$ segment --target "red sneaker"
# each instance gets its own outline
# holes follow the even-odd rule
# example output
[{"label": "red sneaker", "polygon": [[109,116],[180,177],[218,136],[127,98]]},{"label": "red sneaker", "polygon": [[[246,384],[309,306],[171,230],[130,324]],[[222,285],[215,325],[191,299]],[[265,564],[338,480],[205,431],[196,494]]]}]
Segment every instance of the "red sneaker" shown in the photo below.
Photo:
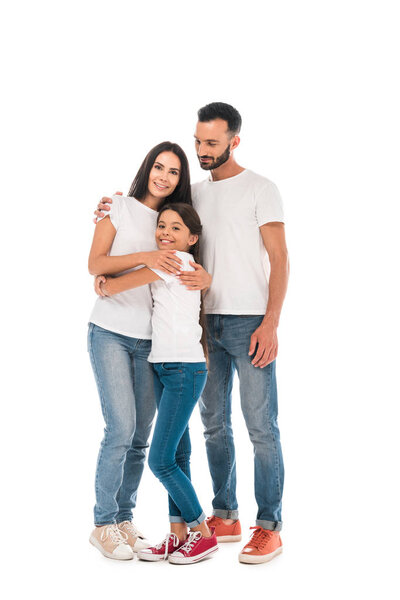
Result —
[{"label": "red sneaker", "polygon": [[214,528],[217,538],[217,542],[237,542],[242,540],[241,532],[241,525],[239,520],[234,521],[234,523],[228,525],[224,524],[223,519],[216,516],[211,517],[207,518],[207,525]]},{"label": "red sneaker", "polygon": [[169,555],[168,559],[170,563],[179,564],[188,564],[200,561],[218,550],[217,538],[213,530],[211,537],[203,537],[200,531],[191,531],[187,540],[178,550]]},{"label": "red sneaker", "polygon": [[245,546],[239,556],[239,561],[243,563],[251,563],[249,564],[261,563],[269,561],[282,552],[282,543],[279,532],[267,530],[260,527],[250,527],[256,531],[254,531],[250,540]]},{"label": "red sneaker", "polygon": [[167,559],[168,556],[180,548],[185,544],[187,540],[181,541],[179,539],[174,533],[169,533],[161,543],[157,545],[147,548],[138,551],[137,555],[139,559],[149,561],[158,561]]}]

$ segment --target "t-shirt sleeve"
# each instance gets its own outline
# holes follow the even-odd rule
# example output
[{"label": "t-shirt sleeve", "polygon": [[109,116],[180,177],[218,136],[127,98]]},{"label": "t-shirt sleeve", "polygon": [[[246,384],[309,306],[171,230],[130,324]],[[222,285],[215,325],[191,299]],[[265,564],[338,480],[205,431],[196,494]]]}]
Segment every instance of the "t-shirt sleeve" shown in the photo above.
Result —
[{"label": "t-shirt sleeve", "polygon": [[120,217],[122,210],[122,204],[123,200],[120,195],[112,196],[112,204],[110,204],[110,211],[104,211],[104,217],[99,217],[97,221],[100,221],[106,217],[109,216],[112,224],[117,231],[120,224]]},{"label": "t-shirt sleeve", "polygon": [[176,281],[176,276],[157,269],[154,269],[150,268],[153,272],[157,274],[160,278],[168,284],[170,284]]},{"label": "t-shirt sleeve", "polygon": [[270,182],[265,185],[256,193],[256,218],[259,227],[264,224],[271,222],[284,222],[284,216],[282,200],[278,189],[274,183]]}]

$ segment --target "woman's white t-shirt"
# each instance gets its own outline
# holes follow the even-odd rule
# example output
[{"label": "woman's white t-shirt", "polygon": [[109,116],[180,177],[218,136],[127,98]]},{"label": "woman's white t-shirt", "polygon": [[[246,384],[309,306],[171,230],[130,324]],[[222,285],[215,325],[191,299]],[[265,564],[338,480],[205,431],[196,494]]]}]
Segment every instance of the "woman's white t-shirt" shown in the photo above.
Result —
[{"label": "woman's white t-shirt", "polygon": [[[125,291],[110,297],[98,297],[90,317],[91,322],[105,329],[124,335],[140,339],[152,339],[151,319],[152,313],[152,299],[149,284],[141,287]],[[153,210],[134,198],[117,195],[112,197],[113,201],[107,214],[116,230],[116,234],[109,253],[110,256],[117,256],[140,252],[154,251],[158,249],[155,240],[155,232],[158,212]],[[124,274],[142,267],[140,266],[120,273]]]},{"label": "woman's white t-shirt", "polygon": [[[201,296],[199,291],[187,290],[175,275],[168,274],[156,269],[152,269],[161,279],[151,283],[151,291],[153,296],[152,339],[152,349],[148,359],[151,363],[166,362],[204,362],[205,358],[202,346],[200,342],[202,331],[199,321]],[[194,269],[188,262],[194,260],[192,255],[186,252],[177,251],[176,255],[183,260],[182,269],[186,271],[193,271]]]}]

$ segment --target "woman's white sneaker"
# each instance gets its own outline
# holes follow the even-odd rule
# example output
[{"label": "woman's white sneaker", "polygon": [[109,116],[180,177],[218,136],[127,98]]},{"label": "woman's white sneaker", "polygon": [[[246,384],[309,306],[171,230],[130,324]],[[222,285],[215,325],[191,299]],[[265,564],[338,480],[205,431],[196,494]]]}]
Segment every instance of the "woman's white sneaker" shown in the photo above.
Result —
[{"label": "woman's white sneaker", "polygon": [[134,552],[137,552],[146,548],[150,548],[151,544],[134,524],[132,521],[125,521],[118,523],[118,527],[127,537],[127,542]]},{"label": "woman's white sneaker", "polygon": [[90,543],[98,549],[102,554],[108,558],[119,560],[130,560],[134,558],[133,550],[127,542],[127,536],[124,532],[120,530],[116,524],[110,524],[99,527],[95,527],[89,539]]}]

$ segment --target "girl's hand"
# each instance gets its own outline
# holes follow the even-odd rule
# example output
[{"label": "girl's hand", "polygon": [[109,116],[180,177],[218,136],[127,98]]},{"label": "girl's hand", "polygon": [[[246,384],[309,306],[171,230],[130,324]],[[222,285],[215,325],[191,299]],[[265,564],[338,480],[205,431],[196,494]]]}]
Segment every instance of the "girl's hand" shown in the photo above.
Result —
[{"label": "girl's hand", "polygon": [[103,297],[107,296],[106,289],[105,291],[104,287],[107,282],[107,278],[105,276],[101,275],[95,277],[94,286],[95,291],[97,295]]},{"label": "girl's hand", "polygon": [[181,282],[189,290],[201,290],[199,291],[207,290],[211,285],[212,281],[212,277],[201,265],[191,261],[189,261],[189,264],[194,267],[195,271],[183,271],[178,275]]},{"label": "girl's hand", "polygon": [[176,250],[169,250],[161,250],[149,252],[144,253],[144,264],[149,268],[154,269],[158,269],[164,272],[171,274],[179,274],[182,263],[181,259],[175,255]]}]

